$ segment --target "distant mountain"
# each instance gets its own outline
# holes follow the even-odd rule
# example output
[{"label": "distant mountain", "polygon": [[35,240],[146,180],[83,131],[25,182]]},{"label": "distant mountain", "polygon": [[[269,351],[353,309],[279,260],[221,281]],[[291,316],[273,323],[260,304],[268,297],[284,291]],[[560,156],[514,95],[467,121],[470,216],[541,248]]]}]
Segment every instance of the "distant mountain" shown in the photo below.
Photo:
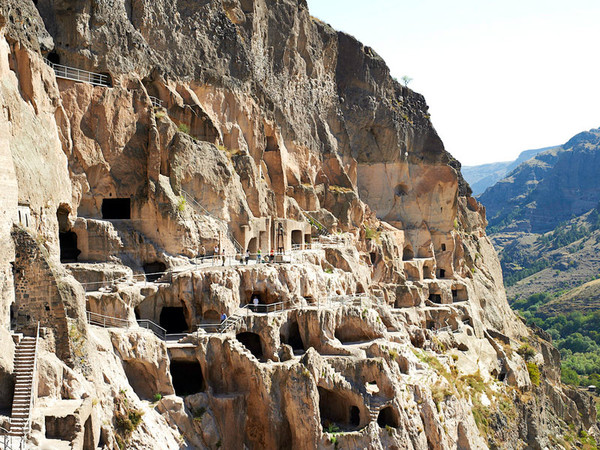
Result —
[{"label": "distant mountain", "polygon": [[537,293],[555,293],[577,287],[593,279],[600,271],[600,179],[597,175],[600,171],[600,128],[577,134],[563,145],[543,151],[522,163],[501,180],[481,194],[478,199],[486,208],[489,234],[499,252],[505,282],[509,296],[522,298]]},{"label": "distant mountain", "polygon": [[521,164],[504,178],[480,195],[479,199],[485,206],[490,229],[493,234],[502,231],[518,231],[542,233],[552,230],[560,223],[585,213],[595,207],[600,199],[600,128],[578,134],[562,146],[542,152]]},{"label": "distant mountain", "polygon": [[472,188],[474,197],[484,192],[487,188],[493,185],[498,181],[523,162],[533,157],[539,153],[555,147],[545,147],[545,148],[526,150],[520,153],[517,159],[510,161],[498,162],[472,166],[462,166],[461,172],[463,176]]}]

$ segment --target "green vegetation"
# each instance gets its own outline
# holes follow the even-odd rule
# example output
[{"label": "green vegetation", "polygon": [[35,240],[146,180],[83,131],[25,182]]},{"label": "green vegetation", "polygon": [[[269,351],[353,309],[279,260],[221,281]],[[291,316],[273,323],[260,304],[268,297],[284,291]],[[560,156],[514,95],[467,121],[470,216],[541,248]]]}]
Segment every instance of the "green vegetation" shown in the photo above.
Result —
[{"label": "green vegetation", "polygon": [[407,75],[403,75],[401,78],[402,82],[406,88],[408,85],[413,79]]},{"label": "green vegetation", "polygon": [[188,125],[184,123],[180,123],[178,126],[178,130],[183,133],[188,134],[190,133],[190,129]]},{"label": "green vegetation", "polygon": [[539,259],[526,268],[516,271],[514,273],[505,276],[505,286],[512,286],[519,281],[545,269],[550,266],[550,262],[545,259]]},{"label": "green vegetation", "polygon": [[[600,311],[586,314],[577,311],[562,315],[548,317],[538,310],[542,306],[557,296],[541,293],[530,296],[525,299],[514,301],[512,305],[530,324],[538,326],[550,334],[556,347],[560,350],[562,362],[562,381],[568,384],[586,386],[592,384],[600,386]],[[522,346],[518,351],[525,359],[531,353],[526,346]]]},{"label": "green vegetation", "polygon": [[162,398],[162,394],[158,393],[157,393],[153,395],[153,402],[157,402],[161,400]]},{"label": "green vegetation", "polygon": [[120,449],[124,449],[128,447],[127,443],[134,430],[139,426],[142,421],[143,412],[134,408],[130,405],[128,400],[125,396],[125,391],[121,390],[119,394],[115,399],[114,421],[116,441]]},{"label": "green vegetation", "polygon": [[185,198],[186,197],[180,196],[178,199],[178,201],[177,208],[179,212],[183,212],[185,209],[187,202]]},{"label": "green vegetation", "polygon": [[533,362],[527,362],[527,367],[529,375],[531,381],[535,386],[539,386],[540,382],[540,374],[539,367]]}]

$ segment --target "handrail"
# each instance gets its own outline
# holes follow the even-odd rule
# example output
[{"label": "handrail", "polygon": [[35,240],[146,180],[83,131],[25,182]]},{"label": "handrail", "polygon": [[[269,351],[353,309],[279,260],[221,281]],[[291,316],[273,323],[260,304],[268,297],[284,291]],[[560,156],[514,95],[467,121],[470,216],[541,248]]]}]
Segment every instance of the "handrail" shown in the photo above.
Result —
[{"label": "handrail", "polygon": [[149,96],[151,103],[154,108],[162,108],[163,104],[162,100],[161,100],[158,98],[153,96]]},{"label": "handrail", "polygon": [[2,427],[0,427],[0,437],[2,437],[3,438],[1,443],[3,446],[3,450],[13,450],[13,436],[10,435],[10,431]]},{"label": "handrail", "polygon": [[108,316],[97,313],[90,311],[86,311],[86,315],[88,323],[95,325],[101,326],[105,328],[114,327],[123,328],[127,328],[131,325],[128,320],[116,317]]},{"label": "handrail", "polygon": [[108,75],[104,74],[91,72],[84,70],[58,64],[52,62],[45,58],[44,59],[45,63],[53,69],[56,77],[70,80],[83,82],[97,86],[110,87],[110,79]]},{"label": "handrail", "polygon": [[332,234],[328,228],[326,227],[312,216],[302,209],[301,211],[309,223],[313,226],[318,230],[318,235],[330,235]]},{"label": "handrail", "polygon": [[167,336],[167,330],[159,325],[147,319],[138,319],[137,324],[142,328],[147,329],[155,334],[155,335],[163,340],[165,340]]}]

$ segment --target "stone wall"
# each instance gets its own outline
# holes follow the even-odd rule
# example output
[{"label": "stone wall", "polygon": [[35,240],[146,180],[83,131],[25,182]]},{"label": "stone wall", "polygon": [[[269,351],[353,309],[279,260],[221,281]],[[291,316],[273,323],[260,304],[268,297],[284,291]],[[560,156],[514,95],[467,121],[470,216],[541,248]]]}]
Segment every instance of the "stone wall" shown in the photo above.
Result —
[{"label": "stone wall", "polygon": [[14,268],[15,300],[13,307],[15,327],[17,331],[27,334],[34,334],[38,323],[43,327],[51,328],[54,333],[57,355],[62,359],[68,361],[70,357],[67,316],[63,296],[66,295],[65,290],[52,267],[46,250],[38,244],[32,235],[24,229],[14,226],[12,233],[16,250]]}]

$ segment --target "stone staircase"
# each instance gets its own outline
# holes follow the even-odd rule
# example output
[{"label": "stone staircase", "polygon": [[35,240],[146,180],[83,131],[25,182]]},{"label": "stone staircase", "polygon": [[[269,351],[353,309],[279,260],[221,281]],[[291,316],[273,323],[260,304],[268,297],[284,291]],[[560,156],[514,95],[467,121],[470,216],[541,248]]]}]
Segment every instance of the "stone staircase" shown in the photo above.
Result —
[{"label": "stone staircase", "polygon": [[380,412],[383,407],[385,407],[389,400],[386,400],[375,397],[371,397],[369,405],[369,410],[370,422],[377,422],[378,417]]},{"label": "stone staircase", "polygon": [[23,337],[16,348],[15,353],[14,371],[16,378],[10,423],[10,436],[24,438],[29,434],[31,409],[33,404],[34,386],[34,380],[36,373],[37,343],[37,336],[35,337]]}]

